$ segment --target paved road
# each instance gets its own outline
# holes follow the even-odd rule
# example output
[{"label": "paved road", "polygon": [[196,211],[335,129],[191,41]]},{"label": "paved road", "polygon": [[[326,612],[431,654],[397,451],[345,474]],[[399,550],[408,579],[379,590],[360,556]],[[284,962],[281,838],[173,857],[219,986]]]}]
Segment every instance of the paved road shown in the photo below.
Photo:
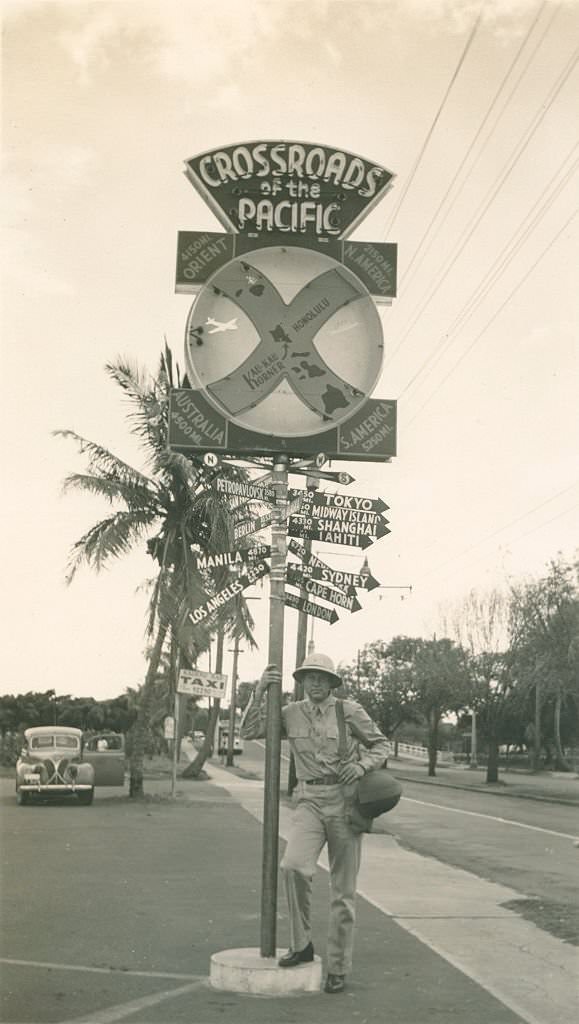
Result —
[{"label": "paved road", "polygon": [[[141,804],[128,801],[125,795],[99,790],[93,808],[65,805],[16,808],[11,780],[0,782],[0,808],[3,818],[0,953],[3,986],[1,1018],[5,1023],[114,1024],[119,1021],[160,1024],[211,1024],[230,1019],[245,1024],[271,1024],[272,1020],[312,1024],[395,1021],[399,1024],[446,1024],[457,1017],[468,1024],[569,1024],[575,980],[573,947],[529,923],[505,904],[517,893],[409,849],[387,836],[367,836],[360,890],[358,957],[346,997],[337,1000],[318,995],[288,1001],[250,998],[211,990],[206,980],[213,951],[255,944],[258,936],[261,836],[257,821],[263,801],[260,781],[249,781],[210,765],[211,782],[178,784],[176,801],[169,801],[170,781],[146,782],[150,798]],[[314,887],[316,946],[323,956],[328,876],[318,871]],[[282,948],[287,941],[287,920],[281,900],[279,941]],[[282,804],[281,831],[286,836],[291,810]]]},{"label": "paved road", "polygon": [[[579,833],[579,808],[573,806],[438,787],[425,783],[404,781],[404,799],[394,811],[380,819],[380,829],[394,836],[403,847],[472,872],[482,878],[509,886],[526,898],[540,897],[544,904],[544,913],[537,919],[551,928],[558,911],[564,923],[565,938],[570,930],[579,941],[579,889],[577,885],[579,866],[579,849],[573,844]],[[263,778],[263,747],[260,742],[246,743],[244,754],[235,760],[238,767]],[[287,788],[287,761],[282,775]]]}]

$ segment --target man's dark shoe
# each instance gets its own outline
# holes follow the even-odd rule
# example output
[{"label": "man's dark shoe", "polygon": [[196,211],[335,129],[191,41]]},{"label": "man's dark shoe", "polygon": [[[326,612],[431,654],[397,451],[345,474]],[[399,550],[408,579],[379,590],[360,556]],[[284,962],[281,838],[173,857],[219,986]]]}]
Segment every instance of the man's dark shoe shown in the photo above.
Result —
[{"label": "man's dark shoe", "polygon": [[314,958],[314,949],[313,945],[310,941],[307,946],[300,951],[294,951],[290,949],[284,956],[279,959],[278,964],[280,967],[287,968],[293,967],[303,963],[312,962]]},{"label": "man's dark shoe", "polygon": [[344,975],[328,973],[324,989],[325,992],[331,994],[336,994],[344,991],[346,979]]}]

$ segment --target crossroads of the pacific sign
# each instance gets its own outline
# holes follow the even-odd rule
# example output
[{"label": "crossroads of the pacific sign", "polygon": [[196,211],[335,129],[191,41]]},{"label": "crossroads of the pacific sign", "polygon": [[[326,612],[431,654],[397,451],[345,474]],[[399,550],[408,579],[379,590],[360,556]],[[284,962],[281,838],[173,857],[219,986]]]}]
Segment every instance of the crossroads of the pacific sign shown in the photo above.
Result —
[{"label": "crossroads of the pacific sign", "polygon": [[343,240],[324,241],[323,245],[312,238],[293,235],[252,235],[250,241],[244,237],[218,232],[183,231],[178,233],[176,278],[175,287],[176,293],[196,293],[222,266],[251,249],[270,247],[274,244],[299,245],[308,248],[319,248],[343,264],[359,278],[376,302],[390,304],[397,292],[397,247],[395,243],[347,241]]}]

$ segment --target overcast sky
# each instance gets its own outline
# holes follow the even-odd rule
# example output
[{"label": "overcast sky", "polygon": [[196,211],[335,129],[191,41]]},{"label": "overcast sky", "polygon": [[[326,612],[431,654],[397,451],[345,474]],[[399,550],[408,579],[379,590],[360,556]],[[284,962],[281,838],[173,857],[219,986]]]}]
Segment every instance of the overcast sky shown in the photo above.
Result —
[{"label": "overcast sky", "polygon": [[[579,509],[577,304],[578,4],[531,0],[413,0],[268,2],[209,0],[3,3],[4,185],[9,251],[4,273],[3,390],[4,477],[2,693],[47,689],[105,699],[143,682],[145,593],[139,588],[154,566],[140,551],[99,575],[83,570],[69,588],[63,580],[73,542],[108,509],[95,499],[60,494],[65,474],[84,466],[70,444],[50,432],[68,427],[141,466],[143,458],[128,430],[121,393],[105,375],[104,364],[121,354],[155,372],[164,336],[183,365],[184,328],[192,297],[173,293],[177,231],[222,228],[183,174],[183,160],[214,147],[256,139],[301,139],[351,151],[396,173],[393,188],[353,235],[356,239],[398,242],[399,295],[390,308],[381,308],[386,357],[374,397],[399,399],[399,451],[391,465],[333,463],[357,478],[348,490],[387,501],[392,533],[368,549],[371,571],[386,586],[412,586],[412,592],[385,588],[362,596],[363,610],[332,625],[315,622],[315,645],[348,663],[364,643],[400,634],[429,635],[440,626],[440,605],[457,604],[472,587],[483,589],[541,573],[558,551],[570,559],[577,550]],[[268,603],[266,588],[252,605],[261,649],[240,658],[240,679],[254,679],[266,660]],[[322,544],[314,549],[331,566],[357,571],[364,553]],[[285,686],[294,667],[296,612],[286,609]]]}]

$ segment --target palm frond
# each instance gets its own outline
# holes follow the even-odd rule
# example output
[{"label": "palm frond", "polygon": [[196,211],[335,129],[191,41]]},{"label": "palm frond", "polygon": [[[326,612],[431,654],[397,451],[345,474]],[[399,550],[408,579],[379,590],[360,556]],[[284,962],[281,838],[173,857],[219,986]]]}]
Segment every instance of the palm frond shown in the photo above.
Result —
[{"label": "palm frond", "polygon": [[88,456],[88,468],[90,473],[101,475],[135,484],[139,483],[147,487],[157,486],[151,478],[137,470],[119,458],[108,449],[79,435],[71,430],[54,430],[52,435],[73,440],[78,445],[79,453]]},{"label": "palm frond", "polygon": [[246,600],[243,595],[239,595],[235,600],[233,606],[230,610],[230,619],[234,620],[230,626],[230,634],[233,639],[237,638],[243,641],[252,649],[257,649],[258,645],[255,640],[253,632],[255,627],[255,622],[251,614]]},{"label": "palm frond", "polygon": [[112,378],[125,392],[132,404],[132,409],[128,416],[133,432],[142,439],[148,449],[149,462],[154,462],[157,455],[166,445],[167,425],[163,409],[163,403],[166,396],[167,386],[163,380],[153,379],[135,364],[120,358],[114,363],[107,363],[105,369]]},{"label": "palm frond", "polygon": [[144,535],[157,518],[157,514],[148,510],[136,509],[128,511],[120,511],[96,524],[73,545],[66,578],[67,584],[71,582],[81,565],[85,563],[99,572],[111,558],[116,558],[128,552]]},{"label": "palm frond", "polygon": [[112,504],[116,501],[123,501],[129,509],[148,508],[152,511],[159,513],[161,509],[156,485],[146,486],[139,482],[117,479],[112,476],[99,476],[92,474],[73,473],[66,477],[62,486],[63,494],[73,490],[79,490],[103,497]]},{"label": "palm frond", "polygon": [[174,452],[165,447],[156,454],[155,463],[156,471],[163,474],[163,478],[167,482],[172,479],[187,489],[189,493],[189,499],[193,500],[194,493],[199,484],[199,470],[188,457],[180,453]]},{"label": "palm frond", "polygon": [[117,362],[105,364],[105,371],[129,396],[139,402],[147,402],[154,393],[150,375],[139,368],[137,364],[126,360],[122,357],[118,357]]}]

